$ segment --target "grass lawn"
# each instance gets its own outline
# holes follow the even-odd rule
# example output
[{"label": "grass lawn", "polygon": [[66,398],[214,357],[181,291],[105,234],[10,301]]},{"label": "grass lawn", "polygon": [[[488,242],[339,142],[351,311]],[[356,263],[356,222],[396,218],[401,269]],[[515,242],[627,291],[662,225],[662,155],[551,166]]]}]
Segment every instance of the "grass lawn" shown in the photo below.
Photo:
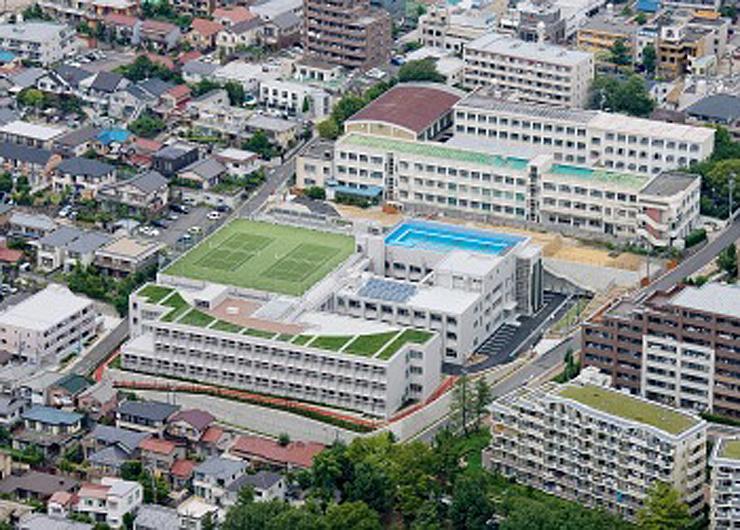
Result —
[{"label": "grass lawn", "polygon": [[740,459],[740,440],[726,440],[722,442],[721,452],[719,456],[723,458]]},{"label": "grass lawn", "polygon": [[648,424],[673,434],[678,434],[690,428],[696,424],[696,420],[687,414],[611,390],[597,387],[566,386],[559,391],[558,395],[564,398],[573,400],[595,409],[627,419]]},{"label": "grass lawn", "polygon": [[371,356],[378,352],[383,346],[395,337],[399,333],[396,331],[389,332],[363,335],[359,336],[354,340],[345,348],[344,352],[358,355]]},{"label": "grass lawn", "polygon": [[352,336],[318,336],[315,340],[311,342],[310,347],[332,351],[338,351],[348,342],[354,337]]},{"label": "grass lawn", "polygon": [[215,318],[200,311],[196,309],[192,309],[180,319],[179,319],[178,323],[197,326],[200,327],[205,327],[215,320]]},{"label": "grass lawn", "polygon": [[148,284],[138,291],[137,295],[147,298],[149,303],[158,303],[171,293],[173,289],[169,287],[152,284]]},{"label": "grass lawn", "polygon": [[381,351],[378,358],[384,360],[388,360],[407,343],[425,344],[432,336],[432,333],[426,331],[411,329],[407,329],[398,337]]},{"label": "grass lawn", "polygon": [[276,337],[276,339],[282,341],[287,342],[291,342],[295,337],[295,335],[287,334],[280,334],[280,335]]},{"label": "grass lawn", "polygon": [[210,329],[214,329],[216,330],[228,332],[239,333],[244,329],[243,327],[223,320],[219,320],[214,324],[212,325]]},{"label": "grass lawn", "polygon": [[185,313],[190,306],[179,293],[175,292],[162,302],[162,304],[173,308],[174,309],[163,316],[162,321],[171,322],[175,320],[184,313]]},{"label": "grass lawn", "polygon": [[223,227],[167,268],[164,273],[260,290],[300,296],[308,289],[347,258],[354,250],[354,241],[351,237],[312,230],[245,220],[236,220]]},{"label": "grass lawn", "polygon": [[248,328],[243,331],[243,334],[248,335],[265,338],[273,338],[277,333],[267,331],[250,328]]},{"label": "grass lawn", "polygon": [[295,339],[291,342],[294,344],[300,345],[304,345],[308,343],[310,340],[314,338],[314,336],[310,335],[299,335],[295,337]]}]

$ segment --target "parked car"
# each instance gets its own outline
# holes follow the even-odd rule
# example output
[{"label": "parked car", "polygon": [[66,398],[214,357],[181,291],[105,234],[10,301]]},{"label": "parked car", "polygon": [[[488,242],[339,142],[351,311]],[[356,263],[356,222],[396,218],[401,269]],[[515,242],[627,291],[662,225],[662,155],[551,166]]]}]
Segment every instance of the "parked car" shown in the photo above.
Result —
[{"label": "parked car", "polygon": [[198,226],[191,226],[188,230],[189,233],[194,235],[201,234],[202,232],[202,228]]},{"label": "parked car", "polygon": [[207,215],[207,219],[212,221],[216,221],[220,219],[222,215],[220,212],[216,211],[212,211]]},{"label": "parked car", "polygon": [[170,213],[167,217],[168,220],[171,221],[176,221],[179,219],[179,215],[176,213]]},{"label": "parked car", "polygon": [[169,225],[170,224],[163,220],[152,220],[151,223],[152,226],[164,229],[168,227]]},{"label": "parked car", "polygon": [[231,208],[227,205],[226,204],[222,204],[215,207],[216,211],[224,213],[229,212]]},{"label": "parked car", "polygon": [[170,204],[170,209],[178,213],[185,214],[189,213],[189,209],[186,205],[182,205],[174,203],[176,204]]}]

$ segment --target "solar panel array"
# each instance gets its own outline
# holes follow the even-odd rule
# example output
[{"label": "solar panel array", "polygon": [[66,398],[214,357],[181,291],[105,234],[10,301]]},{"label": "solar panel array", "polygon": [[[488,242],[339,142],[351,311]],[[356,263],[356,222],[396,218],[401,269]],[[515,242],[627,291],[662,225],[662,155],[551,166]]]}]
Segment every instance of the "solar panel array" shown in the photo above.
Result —
[{"label": "solar panel array", "polygon": [[415,294],[417,290],[415,285],[403,284],[377,279],[370,279],[359,291],[360,296],[379,300],[397,302],[405,302]]}]

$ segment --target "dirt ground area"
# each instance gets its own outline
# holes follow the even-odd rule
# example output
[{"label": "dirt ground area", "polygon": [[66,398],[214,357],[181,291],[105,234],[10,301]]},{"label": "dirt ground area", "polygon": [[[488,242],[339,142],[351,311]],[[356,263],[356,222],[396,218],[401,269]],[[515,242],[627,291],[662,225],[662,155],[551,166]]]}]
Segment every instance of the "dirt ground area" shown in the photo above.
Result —
[{"label": "dirt ground area", "polygon": [[[577,239],[553,233],[528,230],[504,225],[496,225],[476,222],[469,223],[453,218],[444,218],[445,222],[471,225],[479,228],[507,233],[518,234],[529,237],[543,248],[543,257],[551,258],[603,267],[611,267],[631,271],[637,271],[644,262],[644,257],[629,253],[614,253],[605,248],[589,245]],[[402,213],[392,214],[386,213],[376,208],[366,210],[350,206],[336,204],[335,206],[342,216],[351,219],[363,219],[377,222],[385,226],[393,226],[405,217]]]}]

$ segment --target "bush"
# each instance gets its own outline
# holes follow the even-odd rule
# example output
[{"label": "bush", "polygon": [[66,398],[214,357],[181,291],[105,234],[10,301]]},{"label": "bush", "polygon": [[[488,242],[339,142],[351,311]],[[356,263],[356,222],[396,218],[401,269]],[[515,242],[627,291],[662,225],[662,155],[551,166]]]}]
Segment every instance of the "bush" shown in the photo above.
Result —
[{"label": "bush", "polygon": [[305,196],[312,199],[319,200],[326,200],[326,192],[324,188],[316,186],[312,186],[305,190]]},{"label": "bush", "polygon": [[707,239],[706,229],[697,229],[690,233],[685,239],[685,245],[687,249],[698,244]]}]

